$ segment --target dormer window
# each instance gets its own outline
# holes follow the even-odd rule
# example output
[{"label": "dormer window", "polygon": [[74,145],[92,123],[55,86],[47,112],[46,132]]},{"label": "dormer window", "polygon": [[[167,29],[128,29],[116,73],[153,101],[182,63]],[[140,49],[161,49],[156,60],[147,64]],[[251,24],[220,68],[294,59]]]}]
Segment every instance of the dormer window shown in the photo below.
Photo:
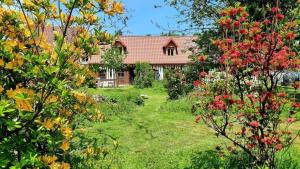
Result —
[{"label": "dormer window", "polygon": [[175,52],[175,47],[169,47],[168,46],[167,51],[168,56],[173,56]]},{"label": "dormer window", "polygon": [[169,55],[167,56],[171,56],[178,55],[178,52],[176,43],[172,40],[170,40],[163,48],[164,54]]},{"label": "dormer window", "polygon": [[89,57],[87,56],[85,56],[81,58],[81,63],[83,64],[87,64],[89,61]]},{"label": "dormer window", "polygon": [[122,54],[127,54],[127,47],[120,41],[116,41],[114,45],[116,49],[118,49],[121,55]]}]

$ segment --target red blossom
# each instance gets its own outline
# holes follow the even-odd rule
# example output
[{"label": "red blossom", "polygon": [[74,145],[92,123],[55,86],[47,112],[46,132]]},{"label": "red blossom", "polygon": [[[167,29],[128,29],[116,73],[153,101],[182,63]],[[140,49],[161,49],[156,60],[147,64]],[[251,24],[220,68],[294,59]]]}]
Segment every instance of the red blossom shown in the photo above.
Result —
[{"label": "red blossom", "polygon": [[292,104],[292,107],[296,108],[300,108],[300,103],[295,102],[295,103]]},{"label": "red blossom", "polygon": [[193,86],[195,87],[199,87],[201,83],[199,80],[197,80],[193,82]]},{"label": "red blossom", "polygon": [[276,18],[279,20],[283,20],[285,16],[283,14],[279,13],[277,15],[276,13]]},{"label": "red blossom", "polygon": [[226,42],[230,44],[231,44],[233,43],[233,39],[229,38],[225,40],[227,41]]},{"label": "red blossom", "polygon": [[213,109],[220,110],[224,110],[222,111],[226,110],[226,106],[225,102],[221,99],[223,97],[221,96],[216,96],[213,102],[212,103],[211,108]]},{"label": "red blossom", "polygon": [[257,27],[253,27],[249,30],[254,34],[256,34],[260,32],[261,30],[261,28]]},{"label": "red blossom", "polygon": [[198,57],[198,59],[200,62],[204,62],[206,59],[206,57],[202,55]]},{"label": "red blossom", "polygon": [[258,35],[255,35],[254,40],[257,42],[261,41],[262,37],[259,33]]},{"label": "red blossom", "polygon": [[249,125],[255,128],[259,127],[259,122],[255,121],[253,121],[249,123]]},{"label": "red blossom", "polygon": [[266,19],[262,22],[266,25],[272,24],[271,23],[271,21],[267,19]]},{"label": "red blossom", "polygon": [[244,83],[248,86],[252,86],[252,82],[249,81],[249,82]]},{"label": "red blossom", "polygon": [[293,123],[297,120],[295,118],[291,118],[291,117],[287,119],[287,122],[289,123]]},{"label": "red blossom", "polygon": [[294,88],[296,90],[300,88],[300,82],[294,82],[294,84],[292,85]]},{"label": "red blossom", "polygon": [[276,150],[278,151],[282,149],[283,148],[282,144],[276,144],[275,147]]},{"label": "red blossom", "polygon": [[234,27],[238,28],[240,26],[240,22],[239,21],[235,21],[233,25],[234,25]]},{"label": "red blossom", "polygon": [[288,32],[286,35],[286,39],[288,40],[292,40],[296,38],[296,34],[293,32]]},{"label": "red blossom", "polygon": [[248,33],[248,31],[244,29],[242,29],[238,31],[243,35],[247,35]]},{"label": "red blossom", "polygon": [[246,21],[246,18],[245,17],[241,17],[240,16],[239,21],[242,22]]},{"label": "red blossom", "polygon": [[252,143],[246,145],[247,147],[247,148],[251,149],[255,147],[256,144]]},{"label": "red blossom", "polygon": [[286,93],[284,92],[280,92],[276,94],[278,95],[276,96],[281,97],[286,97]]},{"label": "red blossom", "polygon": [[229,15],[233,16],[237,15],[238,11],[239,10],[234,8],[230,10],[229,11]]},{"label": "red blossom", "polygon": [[203,71],[200,73],[200,77],[203,78],[205,78],[207,75],[207,73]]},{"label": "red blossom", "polygon": [[200,122],[201,118],[200,114],[199,116],[198,114],[195,118],[195,122],[198,123]]},{"label": "red blossom", "polygon": [[279,10],[279,8],[277,7],[272,7],[272,11],[273,13],[277,13]]},{"label": "red blossom", "polygon": [[243,12],[241,15],[244,17],[248,17],[250,15],[246,12]]}]

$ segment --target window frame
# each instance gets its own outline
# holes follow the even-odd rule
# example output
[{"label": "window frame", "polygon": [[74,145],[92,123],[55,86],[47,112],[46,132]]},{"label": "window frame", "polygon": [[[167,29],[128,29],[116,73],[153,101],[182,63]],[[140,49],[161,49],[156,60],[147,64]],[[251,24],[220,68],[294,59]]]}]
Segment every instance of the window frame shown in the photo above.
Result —
[{"label": "window frame", "polygon": [[[118,78],[123,80],[124,78],[125,80],[125,72],[123,71],[121,71],[116,74],[118,74]],[[121,77],[120,74],[123,74]]]}]

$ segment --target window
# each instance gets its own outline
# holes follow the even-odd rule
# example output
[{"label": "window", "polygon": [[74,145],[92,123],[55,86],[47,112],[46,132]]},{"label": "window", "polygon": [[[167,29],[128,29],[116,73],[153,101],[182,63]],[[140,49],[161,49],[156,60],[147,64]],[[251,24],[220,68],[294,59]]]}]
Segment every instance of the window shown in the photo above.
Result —
[{"label": "window", "polygon": [[175,52],[175,47],[169,47],[168,46],[167,51],[168,56],[173,56]]},{"label": "window", "polygon": [[124,79],[125,77],[125,73],[123,72],[118,72],[118,78],[120,79]]},{"label": "window", "polygon": [[89,61],[89,57],[87,56],[84,57],[80,60],[84,63],[87,63]]},{"label": "window", "polygon": [[105,70],[101,70],[99,75],[101,80],[107,79],[106,78],[106,71]]}]

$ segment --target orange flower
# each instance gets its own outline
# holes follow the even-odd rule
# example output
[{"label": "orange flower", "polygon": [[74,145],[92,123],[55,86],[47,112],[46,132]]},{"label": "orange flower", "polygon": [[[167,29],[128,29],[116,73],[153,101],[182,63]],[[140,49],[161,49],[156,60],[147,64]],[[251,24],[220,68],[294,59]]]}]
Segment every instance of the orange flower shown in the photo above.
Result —
[{"label": "orange flower", "polygon": [[4,89],[0,84],[0,92],[1,94]]},{"label": "orange flower", "polygon": [[45,155],[41,157],[41,161],[46,164],[50,164],[55,162],[58,158],[54,155],[52,156]]},{"label": "orange flower", "polygon": [[86,97],[86,95],[82,93],[75,91],[72,92],[72,93],[75,98],[81,103],[85,101]]},{"label": "orange flower", "polygon": [[123,4],[120,2],[113,2],[112,7],[113,5],[113,11],[117,12],[115,13],[123,14],[124,12]]},{"label": "orange flower", "polygon": [[1,58],[0,60],[0,67],[3,67],[4,66],[4,62]]},{"label": "orange flower", "polygon": [[61,165],[61,167],[59,168],[64,169],[70,169],[71,168],[69,163],[62,162]]},{"label": "orange flower", "polygon": [[9,89],[9,91],[8,89],[6,93],[9,98],[13,98],[15,95],[13,89]]},{"label": "orange flower", "polygon": [[64,140],[61,145],[60,147],[63,151],[67,151],[70,147],[70,145],[68,141],[66,140]]},{"label": "orange flower", "polygon": [[23,111],[32,111],[33,109],[29,99],[16,99],[16,103],[18,110]]},{"label": "orange flower", "polygon": [[48,130],[52,130],[54,126],[54,122],[52,120],[48,119],[46,119],[43,123],[42,125]]},{"label": "orange flower", "polygon": [[14,66],[13,62],[8,62],[5,67],[6,69],[11,70],[15,67]]},{"label": "orange flower", "polygon": [[73,134],[73,132],[71,128],[67,127],[62,129],[62,134],[67,138],[71,138]]}]

